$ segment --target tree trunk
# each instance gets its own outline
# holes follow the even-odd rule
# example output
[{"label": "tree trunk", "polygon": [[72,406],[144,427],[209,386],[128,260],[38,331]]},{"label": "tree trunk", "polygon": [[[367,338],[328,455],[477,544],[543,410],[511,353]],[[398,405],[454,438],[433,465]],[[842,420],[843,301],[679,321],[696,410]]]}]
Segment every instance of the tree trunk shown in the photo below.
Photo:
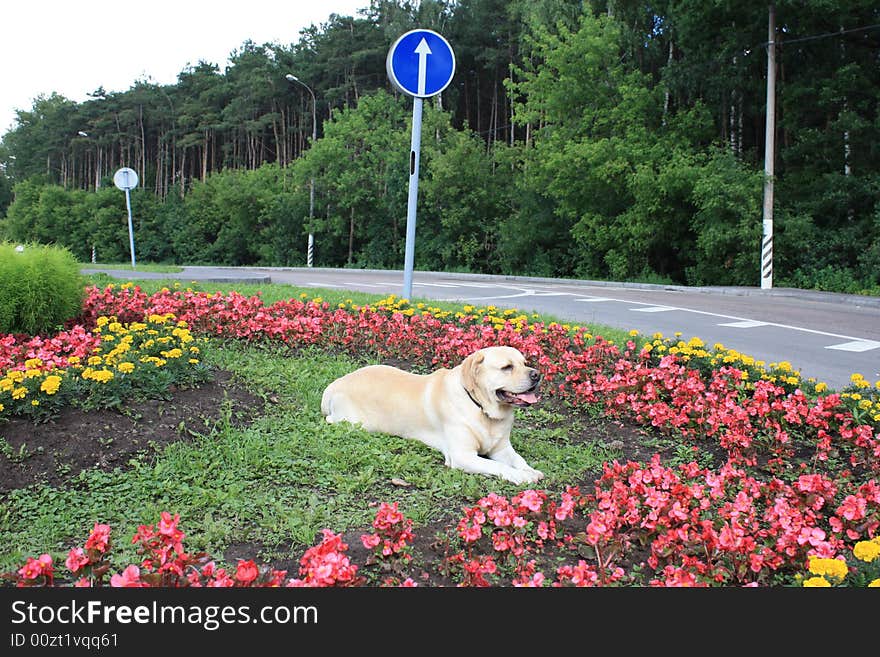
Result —
[{"label": "tree trunk", "polygon": [[355,227],[355,210],[353,206],[350,211],[350,225],[349,230],[348,253],[347,262],[350,267],[353,261],[353,247]]}]

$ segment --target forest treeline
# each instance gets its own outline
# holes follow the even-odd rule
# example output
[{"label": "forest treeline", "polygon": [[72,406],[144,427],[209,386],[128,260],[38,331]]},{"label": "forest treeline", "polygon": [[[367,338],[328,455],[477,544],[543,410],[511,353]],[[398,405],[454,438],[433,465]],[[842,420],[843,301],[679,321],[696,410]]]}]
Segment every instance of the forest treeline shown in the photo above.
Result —
[{"label": "forest treeline", "polygon": [[776,86],[774,208],[774,285],[877,294],[880,286],[880,10],[875,0],[662,0],[656,2],[545,0],[374,0],[355,16],[330,15],[326,23],[303,30],[292,44],[243,42],[224,69],[207,61],[185,68],[172,86],[137,80],[126,92],[95,91],[81,104],[55,94],[38,97],[0,141],[0,239],[62,244],[84,261],[128,261],[129,251],[125,197],[111,182],[119,166],[135,168],[141,182],[131,195],[137,261],[195,264],[304,266],[308,233],[315,235],[314,265],[401,269],[405,242],[412,98],[393,91],[384,68],[388,49],[401,34],[416,27],[436,30],[451,43],[456,57],[456,74],[446,91],[424,102],[415,264],[420,269],[664,282],[694,285],[760,285],[769,15],[775,14]]}]

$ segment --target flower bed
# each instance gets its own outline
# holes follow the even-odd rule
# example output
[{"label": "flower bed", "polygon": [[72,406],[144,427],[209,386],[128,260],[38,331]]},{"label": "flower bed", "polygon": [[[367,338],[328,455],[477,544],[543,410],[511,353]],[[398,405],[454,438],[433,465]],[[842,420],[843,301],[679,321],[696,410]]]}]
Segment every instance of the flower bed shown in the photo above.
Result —
[{"label": "flower bed", "polygon": [[[72,328],[59,343],[58,355],[44,354],[57,373],[89,342],[94,349],[96,328],[104,346],[111,315],[125,334],[145,318],[163,317],[196,335],[248,341],[276,341],[294,348],[312,345],[329,350],[406,360],[417,367],[453,366],[477,348],[504,343],[518,348],[545,374],[545,391],[577,407],[588,407],[650,427],[694,448],[721,451],[726,462],[716,470],[699,466],[696,461],[670,469],[656,456],[648,463],[608,463],[593,492],[566,491],[557,502],[544,491],[524,491],[510,500],[490,495],[465,513],[456,533],[450,534],[446,573],[464,585],[490,585],[504,574],[513,585],[788,585],[807,572],[814,586],[825,558],[844,563],[845,576],[825,579],[833,584],[879,585],[870,570],[880,564],[873,549],[880,527],[880,452],[878,388],[854,375],[853,390],[824,394],[820,383],[802,382],[786,363],[768,369],[718,345],[713,350],[656,336],[639,348],[633,340],[620,347],[575,326],[531,322],[521,315],[468,308],[454,316],[392,297],[371,307],[342,304],[334,308],[319,299],[292,299],[265,306],[260,298],[165,289],[149,297],[134,286],[90,288],[81,320],[94,331]],[[304,555],[298,585],[353,585],[362,583],[346,556],[341,537],[328,529],[322,542]],[[396,527],[403,517],[389,506],[363,545],[377,549],[376,559],[404,560],[411,528]],[[34,351],[8,338],[8,371],[33,371]],[[572,562],[547,571],[539,556],[549,541],[572,553]],[[46,554],[17,575],[17,583],[52,582],[40,569]],[[127,581],[170,585],[167,579],[145,578],[128,569]],[[626,571],[620,565],[643,551],[641,565]],[[395,574],[401,569],[389,568],[389,583],[405,584]],[[213,575],[200,575],[197,583],[211,585]],[[259,581],[278,582],[276,574]]]}]

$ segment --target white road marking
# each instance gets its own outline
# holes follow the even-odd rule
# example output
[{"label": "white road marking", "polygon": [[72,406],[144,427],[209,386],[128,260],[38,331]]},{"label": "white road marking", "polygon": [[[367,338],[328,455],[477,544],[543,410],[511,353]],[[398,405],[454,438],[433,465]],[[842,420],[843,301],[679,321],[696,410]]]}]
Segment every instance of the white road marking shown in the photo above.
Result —
[{"label": "white road marking", "polygon": [[880,342],[868,340],[856,340],[849,342],[835,345],[827,346],[824,348],[853,352],[862,352],[880,348]]},{"label": "white road marking", "polygon": [[633,308],[629,310],[636,312],[644,312],[648,313],[665,312],[675,310],[680,310],[672,307],[664,306],[649,306],[644,308]]},{"label": "white road marking", "polygon": [[[572,294],[577,297],[574,301],[589,303],[612,301],[633,305],[641,305],[645,308],[631,308],[635,312],[666,312],[675,310],[725,319],[734,321],[718,325],[736,328],[748,328],[768,326],[817,335],[844,339],[850,342],[829,346],[825,348],[857,352],[873,350],[880,347],[880,343],[852,336],[837,334],[801,327],[770,322],[763,322],[746,318],[686,308],[653,305],[648,303],[604,297],[588,297]],[[450,297],[437,300],[453,302],[490,302],[494,300],[546,296],[552,296],[536,289],[522,288],[504,284],[486,284],[460,283],[461,286],[468,287],[494,288],[520,290],[515,294],[464,298]]]}]

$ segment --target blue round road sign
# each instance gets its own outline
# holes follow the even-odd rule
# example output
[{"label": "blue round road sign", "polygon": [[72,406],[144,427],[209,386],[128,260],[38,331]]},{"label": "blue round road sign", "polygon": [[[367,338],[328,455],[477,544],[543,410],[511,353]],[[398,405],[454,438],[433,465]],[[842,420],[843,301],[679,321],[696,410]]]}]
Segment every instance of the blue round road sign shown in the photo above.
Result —
[{"label": "blue round road sign", "polygon": [[408,95],[424,98],[438,94],[444,90],[452,80],[455,68],[455,59],[451,46],[441,35],[433,31],[424,29],[417,29],[403,34],[391,47],[386,58],[386,67],[389,78],[396,89]]}]

